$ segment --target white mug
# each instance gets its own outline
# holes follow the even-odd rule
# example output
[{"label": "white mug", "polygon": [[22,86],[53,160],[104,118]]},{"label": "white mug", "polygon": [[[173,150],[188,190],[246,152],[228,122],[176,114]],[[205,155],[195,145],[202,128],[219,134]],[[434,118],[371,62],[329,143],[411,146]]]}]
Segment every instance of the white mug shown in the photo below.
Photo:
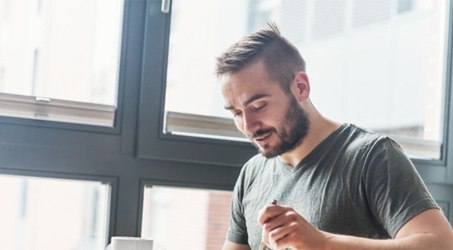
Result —
[{"label": "white mug", "polygon": [[153,240],[140,238],[141,237],[133,237],[119,236],[116,236],[112,237],[111,243],[107,248],[107,250],[152,250],[153,248]]}]

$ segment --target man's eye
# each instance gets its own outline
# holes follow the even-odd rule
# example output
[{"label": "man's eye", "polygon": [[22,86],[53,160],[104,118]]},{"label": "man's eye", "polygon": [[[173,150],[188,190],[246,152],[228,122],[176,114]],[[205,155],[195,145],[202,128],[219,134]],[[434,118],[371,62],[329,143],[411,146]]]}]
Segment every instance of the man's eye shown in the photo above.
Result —
[{"label": "man's eye", "polygon": [[253,111],[258,111],[263,109],[266,105],[264,103],[263,105],[255,106],[251,108]]},{"label": "man's eye", "polygon": [[232,112],[234,117],[240,116],[242,112],[240,111],[234,111]]}]

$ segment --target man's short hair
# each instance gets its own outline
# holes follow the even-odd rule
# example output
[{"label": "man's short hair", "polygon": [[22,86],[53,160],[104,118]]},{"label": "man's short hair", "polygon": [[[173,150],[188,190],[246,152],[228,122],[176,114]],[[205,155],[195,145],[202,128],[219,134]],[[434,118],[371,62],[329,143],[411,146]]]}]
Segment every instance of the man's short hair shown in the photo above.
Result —
[{"label": "man's short hair", "polygon": [[278,81],[284,90],[290,92],[289,86],[296,72],[301,71],[305,71],[305,62],[296,47],[280,34],[278,27],[273,23],[268,23],[266,27],[259,30],[243,38],[225,51],[221,56],[217,58],[216,72],[219,77],[225,74],[233,74],[238,72],[247,66],[262,59],[269,75],[272,79]]}]

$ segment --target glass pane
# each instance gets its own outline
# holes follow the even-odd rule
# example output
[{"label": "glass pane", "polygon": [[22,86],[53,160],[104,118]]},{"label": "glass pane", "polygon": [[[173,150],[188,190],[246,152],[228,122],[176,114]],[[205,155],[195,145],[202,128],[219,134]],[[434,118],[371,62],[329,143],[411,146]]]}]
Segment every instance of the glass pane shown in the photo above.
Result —
[{"label": "glass pane", "polygon": [[0,207],[0,249],[17,250],[95,250],[104,249],[106,244],[110,191],[108,185],[98,182],[43,178],[24,177],[0,175],[0,199],[2,203]]},{"label": "glass pane", "polygon": [[117,86],[122,17],[123,0],[36,0],[30,1],[0,0],[0,92],[19,95],[44,97],[48,98],[110,105],[115,106]]},{"label": "glass pane", "polygon": [[157,249],[168,250],[217,250],[222,248],[224,241],[226,237],[229,224],[230,210],[231,192],[211,190],[184,188],[162,187],[152,186],[154,187],[145,187],[144,198],[142,228],[141,237],[145,238],[154,239]]},{"label": "glass pane", "polygon": [[312,86],[311,99],[320,112],[340,122],[348,122],[393,136],[407,149],[412,156],[427,158],[439,158],[442,141],[443,109],[443,93],[446,71],[446,41],[449,1],[413,0],[409,1],[395,0],[372,1],[366,0],[288,0],[210,1],[196,0],[190,1],[174,0],[173,4],[167,77],[166,112],[224,117],[232,117],[223,110],[219,84],[214,72],[216,57],[234,42],[243,36],[265,25],[266,21],[275,21],[283,34],[298,47],[307,63],[307,72]]}]

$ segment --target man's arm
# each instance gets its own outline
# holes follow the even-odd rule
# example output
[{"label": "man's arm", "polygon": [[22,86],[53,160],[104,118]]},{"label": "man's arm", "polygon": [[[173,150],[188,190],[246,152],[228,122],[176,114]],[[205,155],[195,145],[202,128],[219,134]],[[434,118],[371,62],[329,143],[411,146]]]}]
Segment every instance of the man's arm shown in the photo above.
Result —
[{"label": "man's arm", "polygon": [[249,246],[247,245],[235,243],[230,241],[226,240],[223,246],[222,250],[251,250]]},{"label": "man's arm", "polygon": [[406,249],[421,250],[426,249],[453,250],[453,231],[445,218],[438,209],[430,209],[421,213],[410,220],[401,228],[394,239],[390,240],[374,240],[362,238],[337,235],[330,235],[327,246],[327,249],[396,249]]},{"label": "man's arm", "polygon": [[333,234],[321,231],[316,229],[311,225],[301,216],[291,208],[282,206],[266,206],[260,213],[258,219],[259,223],[263,225],[263,240],[274,249],[283,249],[287,247],[294,249],[339,250],[347,249],[348,250],[397,250],[401,249],[410,250],[423,250],[428,249],[449,250],[453,250],[453,231],[445,218],[438,209],[430,209],[423,212],[409,220],[399,231],[394,239],[386,240],[380,240]]}]

